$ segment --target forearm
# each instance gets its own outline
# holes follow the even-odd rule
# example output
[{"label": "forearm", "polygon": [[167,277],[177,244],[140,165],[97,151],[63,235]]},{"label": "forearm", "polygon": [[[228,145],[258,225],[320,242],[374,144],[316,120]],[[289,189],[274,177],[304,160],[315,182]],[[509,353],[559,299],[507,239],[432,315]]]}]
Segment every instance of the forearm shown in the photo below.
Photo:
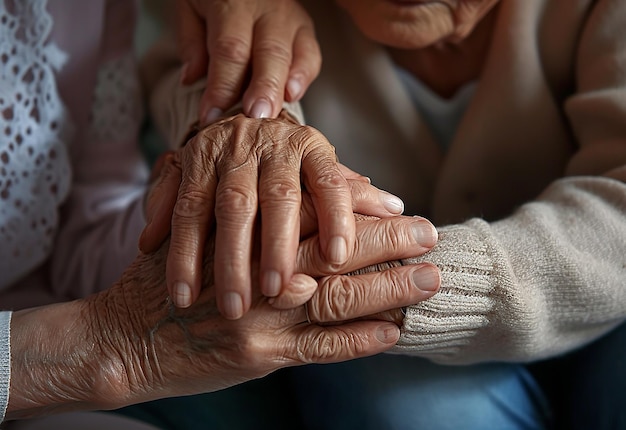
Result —
[{"label": "forearm", "polygon": [[108,358],[112,355],[102,353],[101,344],[91,335],[93,328],[89,319],[85,318],[86,305],[84,301],[69,302],[15,312],[11,324],[11,377],[9,401],[6,416],[7,420],[27,418],[74,410],[109,409],[125,397],[127,384],[121,376],[125,373]]},{"label": "forearm", "polygon": [[440,362],[459,364],[494,360],[517,361],[530,361],[563,353],[590,342],[623,321],[626,316],[626,299],[624,259],[626,240],[626,185],[617,181],[588,177],[563,180],[554,184],[535,202],[525,205],[509,218],[490,224],[480,220],[472,220],[463,224],[440,229],[440,240],[431,252],[414,261],[429,261],[438,265],[443,273],[441,291],[428,301],[408,308],[401,338],[394,352],[424,356]]}]

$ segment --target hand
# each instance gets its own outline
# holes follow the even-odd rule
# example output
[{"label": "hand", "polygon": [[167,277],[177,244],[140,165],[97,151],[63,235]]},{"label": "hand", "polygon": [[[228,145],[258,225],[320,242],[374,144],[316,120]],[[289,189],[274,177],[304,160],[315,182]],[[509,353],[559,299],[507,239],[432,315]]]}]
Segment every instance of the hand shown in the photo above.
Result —
[{"label": "hand", "polygon": [[[167,266],[167,285],[175,304],[181,307],[190,306],[200,293],[200,273],[201,252],[215,213],[217,228],[215,285],[219,310],[228,318],[239,318],[249,309],[251,301],[250,257],[252,240],[259,206],[262,215],[261,236],[261,291],[268,297],[277,296],[293,275],[299,237],[301,200],[301,174],[318,218],[322,253],[329,264],[340,266],[347,261],[354,246],[354,220],[350,186],[344,176],[344,172],[362,185],[352,189],[362,193],[365,179],[337,165],[333,148],[321,134],[312,128],[295,124],[284,113],[276,120],[257,120],[238,115],[211,125],[194,138],[174,156],[174,162],[165,166],[163,174],[148,198],[147,211],[148,224],[140,240],[140,248],[145,252],[152,252],[168,234],[171,219],[171,243]],[[403,209],[397,198],[385,193],[382,200],[378,197],[372,215],[390,216],[389,208],[399,213]],[[375,200],[369,195],[361,201]]]},{"label": "hand", "polygon": [[321,64],[321,56],[312,21],[300,4],[294,0],[178,0],[178,39],[183,65],[182,83],[188,84],[208,75],[207,88],[201,100],[199,124],[205,125],[214,121],[243,96],[243,113],[255,118],[276,117],[282,108],[283,100],[298,101],[319,72]]},{"label": "hand", "polygon": [[[215,237],[211,236],[206,245],[204,267],[205,288],[194,306],[181,310],[171,306],[164,284],[167,242],[154,254],[139,256],[111,289],[85,299],[16,312],[12,324],[12,380],[7,419],[24,418],[40,414],[77,409],[112,409],[135,403],[166,397],[214,391],[265,375],[279,368],[310,363],[332,363],[376,354],[391,348],[399,338],[398,326],[367,315],[409,305],[426,299],[435,294],[440,282],[437,268],[429,264],[404,266],[352,276],[331,275],[320,278],[319,285],[310,285],[305,278],[302,289],[313,293],[306,310],[303,306],[282,310],[271,306],[266,298],[256,293],[249,312],[238,321],[221,318],[216,306],[212,264]],[[423,248],[418,242],[428,222],[419,218],[395,217],[386,219],[358,221],[356,247],[360,250],[341,270],[351,271],[370,263],[413,256]],[[297,270],[323,274],[327,268],[320,253],[315,235],[300,244]],[[292,291],[285,294],[297,298],[299,293]]]}]

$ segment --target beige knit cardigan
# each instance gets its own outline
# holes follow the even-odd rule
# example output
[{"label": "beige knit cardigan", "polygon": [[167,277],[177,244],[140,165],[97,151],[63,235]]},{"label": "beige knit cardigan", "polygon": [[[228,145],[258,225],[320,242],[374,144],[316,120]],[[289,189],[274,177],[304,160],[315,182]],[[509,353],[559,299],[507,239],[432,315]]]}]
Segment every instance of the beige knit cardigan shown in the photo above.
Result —
[{"label": "beige knit cardigan", "polygon": [[[488,57],[473,97],[447,153],[442,153],[402,86],[384,49],[364,39],[333,0],[304,1],[315,21],[323,56],[322,72],[301,103],[307,121],[322,131],[336,147],[341,162],[372,178],[374,184],[404,198],[408,212],[427,216],[439,225],[440,241],[430,253],[409,261],[431,261],[442,270],[442,288],[433,298],[408,308],[399,342],[392,352],[422,356],[441,363],[462,364],[497,360],[526,362],[562,354],[594,340],[623,322],[626,317],[626,32],[626,5],[623,0],[501,0]],[[171,98],[174,77],[156,93],[152,106],[164,127],[176,142],[193,119],[198,91],[188,88]]]}]

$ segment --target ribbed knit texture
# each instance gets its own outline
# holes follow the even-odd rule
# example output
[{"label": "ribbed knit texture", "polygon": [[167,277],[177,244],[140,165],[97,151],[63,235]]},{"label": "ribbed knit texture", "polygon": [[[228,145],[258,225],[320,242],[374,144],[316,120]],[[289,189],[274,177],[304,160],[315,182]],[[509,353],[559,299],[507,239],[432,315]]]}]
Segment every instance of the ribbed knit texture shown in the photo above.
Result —
[{"label": "ribbed knit texture", "polygon": [[[493,299],[491,298],[493,267],[492,259],[486,244],[474,231],[463,225],[444,228],[440,233],[440,245],[434,249],[426,260],[434,262],[439,266],[442,278],[442,288],[436,295],[424,302],[407,308],[402,336],[397,345],[397,350],[407,350],[429,358],[443,358],[457,354],[460,348],[467,344],[478,329],[485,326],[489,323],[487,315],[493,308]],[[404,260],[404,264],[416,263],[424,259],[415,258]]]},{"label": "ribbed knit texture", "polygon": [[438,266],[442,276],[440,291],[428,300],[408,307],[400,339],[393,352],[422,356],[441,363],[464,364],[497,360],[519,362],[528,362],[565,353],[592,341],[623,322],[626,299],[626,243],[626,204],[624,183],[600,177],[577,177],[558,180],[533,202],[522,206],[511,216],[498,222],[488,223],[480,219],[471,219],[464,223],[439,228],[439,241],[431,251],[419,257],[403,260],[403,264],[430,262]]}]

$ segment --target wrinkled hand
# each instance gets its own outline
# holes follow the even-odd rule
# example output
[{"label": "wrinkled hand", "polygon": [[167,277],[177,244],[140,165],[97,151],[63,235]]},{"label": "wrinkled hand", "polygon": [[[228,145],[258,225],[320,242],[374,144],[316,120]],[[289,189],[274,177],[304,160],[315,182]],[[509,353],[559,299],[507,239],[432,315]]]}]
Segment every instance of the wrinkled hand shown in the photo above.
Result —
[{"label": "wrinkled hand", "polygon": [[[213,234],[206,243],[202,294],[195,305],[185,309],[173,308],[164,285],[168,243],[152,254],[138,256],[112,288],[84,299],[15,312],[11,326],[12,377],[7,419],[25,418],[78,409],[111,409],[160,398],[214,391],[265,375],[279,368],[309,363],[330,363],[376,354],[391,348],[399,338],[398,324],[384,322],[391,317],[380,312],[397,309],[430,298],[439,287],[440,279],[437,267],[428,263],[403,266],[396,261],[377,264],[350,276],[327,274],[328,266],[319,252],[319,237],[312,235],[299,244],[297,270],[321,277],[316,281],[303,275],[300,283],[293,283],[276,301],[285,300],[290,309],[279,309],[258,293],[253,297],[251,310],[239,320],[227,320],[220,315],[216,305],[213,272],[215,238]],[[418,255],[428,250],[421,244],[427,235],[435,242],[433,226],[424,218],[392,217],[391,218],[358,220],[354,256],[338,270],[349,271],[390,258],[394,260]],[[257,248],[254,259],[256,271],[259,262]]]},{"label": "wrinkled hand", "polygon": [[312,21],[306,12],[296,0],[177,0],[178,18],[178,38],[183,66],[182,83],[191,83],[206,75],[208,80],[207,87],[201,101],[199,122],[202,126],[212,122],[243,97],[243,112],[253,118],[276,117],[281,109],[283,100],[298,101],[319,72],[321,64],[321,56]]},{"label": "wrinkled hand", "polygon": [[[98,324],[90,324],[105,328],[112,350],[103,352],[105,357],[113,357],[120,362],[111,368],[126,368],[129,391],[154,396],[155,390],[159,396],[183,395],[220,389],[255,378],[261,377],[279,368],[309,363],[327,363],[352,359],[382,352],[394,345],[400,335],[397,325],[370,319],[367,315],[412,304],[426,299],[434,294],[439,284],[438,269],[432,265],[400,266],[355,276],[327,275],[328,266],[319,252],[318,237],[312,236],[301,243],[298,253],[298,271],[320,276],[318,285],[307,285],[298,290],[286,292],[283,297],[291,296],[292,304],[302,299],[301,291],[309,291],[308,317],[314,324],[308,324],[304,306],[283,310],[270,306],[266,297],[255,293],[250,311],[239,320],[222,319],[217,309],[213,284],[213,238],[209,239],[205,253],[204,288],[197,302],[189,308],[178,309],[170,305],[164,284],[167,244],[152,255],[141,255],[126,271],[119,285],[92,300],[90,315],[98,315]],[[424,218],[394,217],[380,220],[365,220],[357,222],[356,254],[339,270],[351,271],[363,266],[380,262],[383,258],[400,259],[419,254],[425,249],[420,243],[425,232],[432,233],[432,226]]]},{"label": "wrinkled hand", "polygon": [[[260,265],[261,291],[268,297],[277,296],[283,288],[291,282],[300,234],[301,179],[309,194],[318,222],[320,237],[319,243],[326,262],[339,267],[350,258],[355,243],[352,192],[364,193],[365,182],[363,178],[340,167],[336,161],[333,148],[323,136],[313,128],[296,124],[284,113],[276,120],[257,120],[238,115],[208,126],[171,158],[148,198],[147,211],[148,224],[140,240],[140,248],[145,252],[153,252],[171,230],[171,242],[167,265],[167,287],[176,305],[182,307],[190,306],[200,293],[201,277],[200,265],[204,241],[215,218],[217,224],[215,281],[218,307],[227,318],[239,318],[249,309],[251,302],[251,282],[250,259],[258,209],[261,214],[261,261]],[[373,199],[371,188],[361,200],[378,201],[367,214],[381,216],[401,213],[402,205],[395,197],[385,193]],[[350,175],[362,187],[350,186],[343,173]]]}]

